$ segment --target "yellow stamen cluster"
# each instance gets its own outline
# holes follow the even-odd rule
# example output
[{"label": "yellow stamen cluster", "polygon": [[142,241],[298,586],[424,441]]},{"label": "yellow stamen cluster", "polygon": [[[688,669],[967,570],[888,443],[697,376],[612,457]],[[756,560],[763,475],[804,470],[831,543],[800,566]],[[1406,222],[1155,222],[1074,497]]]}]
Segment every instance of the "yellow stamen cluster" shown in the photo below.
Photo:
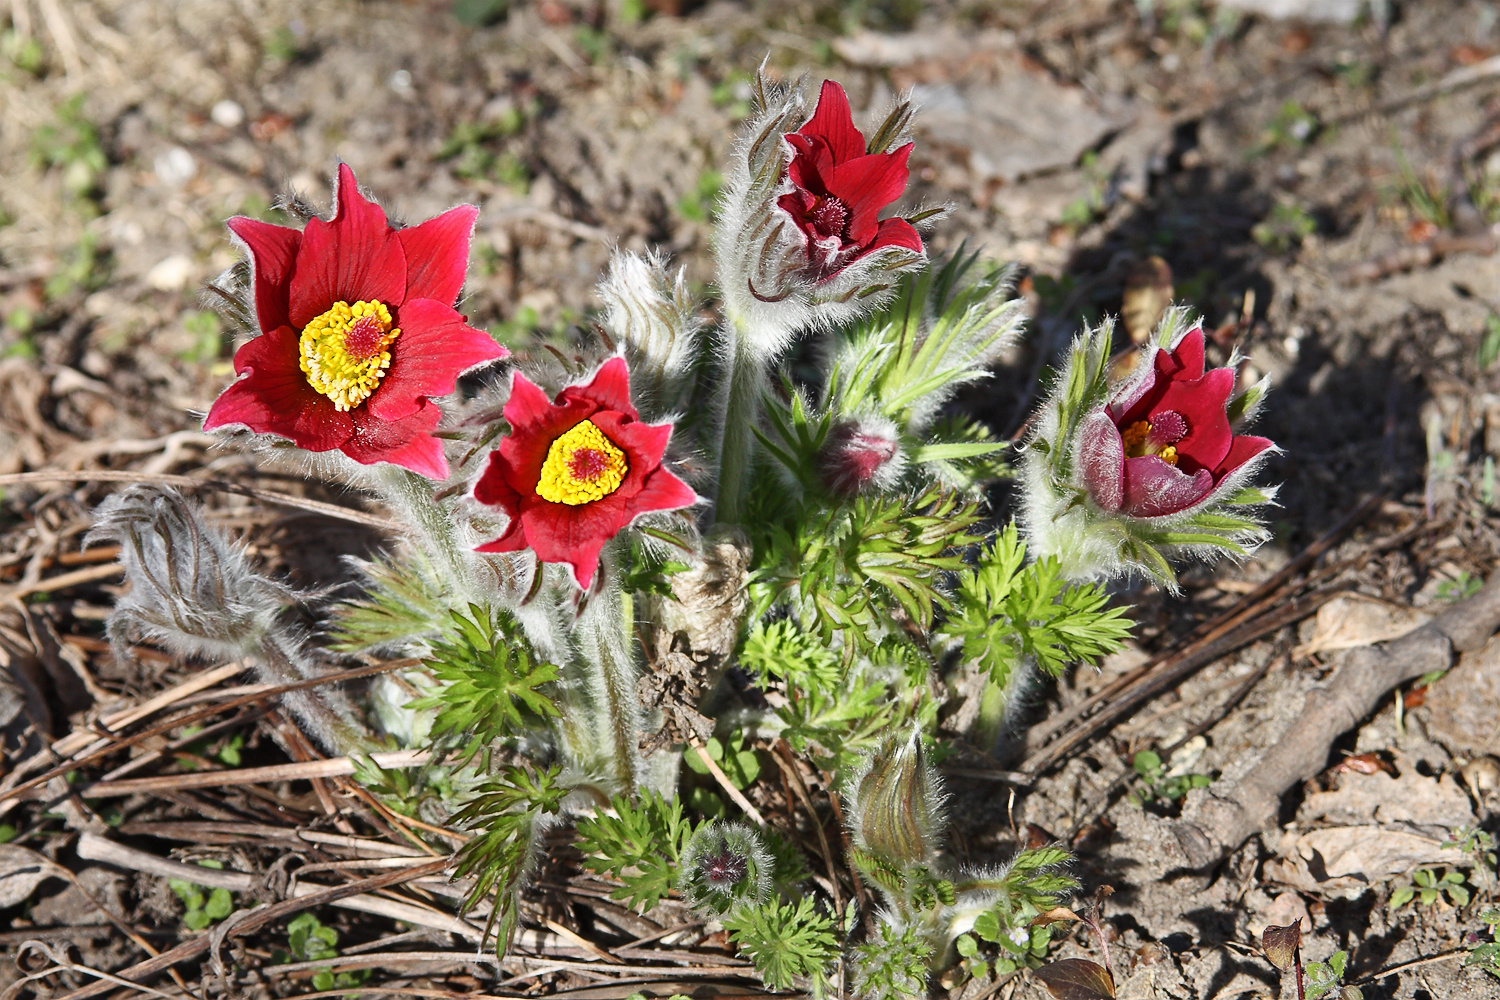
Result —
[{"label": "yellow stamen cluster", "polygon": [[627,457],[592,421],[584,420],[553,441],[544,462],[536,489],[537,494],[547,501],[575,506],[596,501],[615,492],[621,486],[629,467]]},{"label": "yellow stamen cluster", "polygon": [[1176,446],[1169,445],[1154,451],[1148,443],[1153,424],[1142,419],[1132,424],[1121,432],[1126,457],[1141,457],[1145,455],[1152,454],[1175,466],[1179,460]]},{"label": "yellow stamen cluster", "polygon": [[300,367],[311,386],[334,402],[336,409],[346,411],[357,407],[373,393],[391,363],[390,345],[400,334],[400,328],[393,329],[391,312],[383,302],[362,300],[351,304],[340,300],[305,326],[299,339]]}]

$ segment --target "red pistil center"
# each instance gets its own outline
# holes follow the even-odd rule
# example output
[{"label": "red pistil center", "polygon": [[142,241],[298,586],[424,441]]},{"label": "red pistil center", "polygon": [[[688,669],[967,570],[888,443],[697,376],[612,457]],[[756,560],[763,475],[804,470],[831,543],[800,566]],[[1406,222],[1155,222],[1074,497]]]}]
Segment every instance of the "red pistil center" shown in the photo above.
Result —
[{"label": "red pistil center", "polygon": [[351,358],[357,361],[364,361],[378,354],[385,349],[384,339],[386,332],[383,324],[378,316],[372,314],[361,317],[344,333],[344,351]]},{"label": "red pistil center", "polygon": [[575,479],[581,481],[592,481],[598,478],[606,469],[609,465],[609,456],[597,449],[591,448],[579,448],[571,455],[569,471]]},{"label": "red pistil center", "polygon": [[808,218],[821,237],[842,236],[849,212],[847,206],[835,196],[819,197],[817,203],[808,214]]},{"label": "red pistil center", "polygon": [[1150,420],[1138,420],[1122,430],[1122,438],[1126,457],[1131,458],[1154,455],[1173,465],[1177,465],[1178,453],[1174,445],[1185,436],[1188,428],[1185,419],[1175,411],[1163,411],[1152,415]]}]

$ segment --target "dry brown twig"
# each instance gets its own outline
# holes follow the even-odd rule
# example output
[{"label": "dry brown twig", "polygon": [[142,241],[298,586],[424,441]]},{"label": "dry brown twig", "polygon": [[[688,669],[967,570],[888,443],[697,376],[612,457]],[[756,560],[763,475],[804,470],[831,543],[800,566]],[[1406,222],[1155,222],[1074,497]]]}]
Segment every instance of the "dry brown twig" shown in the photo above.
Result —
[{"label": "dry brown twig", "polygon": [[1500,576],[1498,572],[1472,597],[1459,602],[1424,625],[1389,643],[1352,650],[1327,682],[1307,693],[1303,711],[1239,781],[1219,782],[1192,798],[1187,812],[1173,830],[1191,866],[1201,869],[1216,864],[1278,814],[1281,797],[1292,787],[1315,776],[1326,766],[1333,743],[1371,713],[1392,689],[1423,674],[1449,667],[1455,654],[1481,648],[1500,626]]}]

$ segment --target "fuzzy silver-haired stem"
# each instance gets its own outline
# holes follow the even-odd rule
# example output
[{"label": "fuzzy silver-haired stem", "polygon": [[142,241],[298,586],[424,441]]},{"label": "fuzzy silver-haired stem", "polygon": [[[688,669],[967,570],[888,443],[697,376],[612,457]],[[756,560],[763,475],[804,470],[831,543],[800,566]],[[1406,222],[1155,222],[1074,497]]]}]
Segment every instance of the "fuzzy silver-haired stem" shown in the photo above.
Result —
[{"label": "fuzzy silver-haired stem", "polygon": [[[633,607],[619,584],[619,543],[608,543],[601,554],[598,577],[570,631],[564,656],[559,661],[562,671],[556,698],[561,714],[556,723],[566,759],[607,796],[634,790],[640,770],[640,712],[637,697],[638,672],[630,640],[633,633]],[[560,575],[551,589],[555,599],[571,600],[578,591]]]}]

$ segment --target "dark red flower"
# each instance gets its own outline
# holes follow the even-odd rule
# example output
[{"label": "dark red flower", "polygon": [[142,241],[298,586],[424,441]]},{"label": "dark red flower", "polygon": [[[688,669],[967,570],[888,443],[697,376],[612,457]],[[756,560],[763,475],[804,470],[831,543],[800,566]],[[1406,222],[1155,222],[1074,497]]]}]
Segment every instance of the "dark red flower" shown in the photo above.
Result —
[{"label": "dark red flower", "polygon": [[564,389],[552,403],[541,389],[517,372],[504,415],[512,430],[493,453],[473,492],[480,503],[502,507],[511,520],[499,539],[477,547],[481,552],[512,552],[530,547],[542,562],[568,563],[580,588],[591,585],[603,545],[643,513],[687,507],[699,499],[691,488],[660,465],[673,425],[641,423],[630,399],[628,370],[623,357],[607,361],[589,383]]},{"label": "dark red flower", "polygon": [[784,136],[795,151],[787,172],[795,190],[778,199],[778,205],[788,213],[806,238],[809,262],[820,277],[826,279],[872,251],[893,245],[921,254],[924,244],[914,227],[904,219],[877,219],[881,210],[904,194],[909,175],[907,161],[912,148],[911,142],[890,153],[867,153],[864,135],[854,126],[846,92],[837,82],[824,81],[813,117],[799,130]]},{"label": "dark red flower", "polygon": [[1266,438],[1233,434],[1226,407],[1235,384],[1235,371],[1227,367],[1205,371],[1204,338],[1201,326],[1196,326],[1171,350],[1156,351],[1151,373],[1113,401],[1085,419],[1081,428],[1080,465],[1089,493],[1102,509],[1138,517],[1158,517],[1178,513],[1200,502],[1233,471],[1274,444]]},{"label": "dark red flower", "polygon": [[379,206],[362,197],[350,167],[340,164],[332,220],[313,219],[300,231],[239,216],[227,224],[250,254],[257,319],[262,333],[238,349],[233,362],[240,377],[217,398],[204,421],[205,429],[240,423],[257,432],[282,436],[309,452],[337,449],[360,463],[391,462],[437,480],[449,472],[440,442],[431,435],[442,414],[430,397],[452,393],[458,373],[483,362],[509,354],[486,333],[470,327],[453,308],[464,280],[477,208],[462,205],[412,228],[393,230]]}]

